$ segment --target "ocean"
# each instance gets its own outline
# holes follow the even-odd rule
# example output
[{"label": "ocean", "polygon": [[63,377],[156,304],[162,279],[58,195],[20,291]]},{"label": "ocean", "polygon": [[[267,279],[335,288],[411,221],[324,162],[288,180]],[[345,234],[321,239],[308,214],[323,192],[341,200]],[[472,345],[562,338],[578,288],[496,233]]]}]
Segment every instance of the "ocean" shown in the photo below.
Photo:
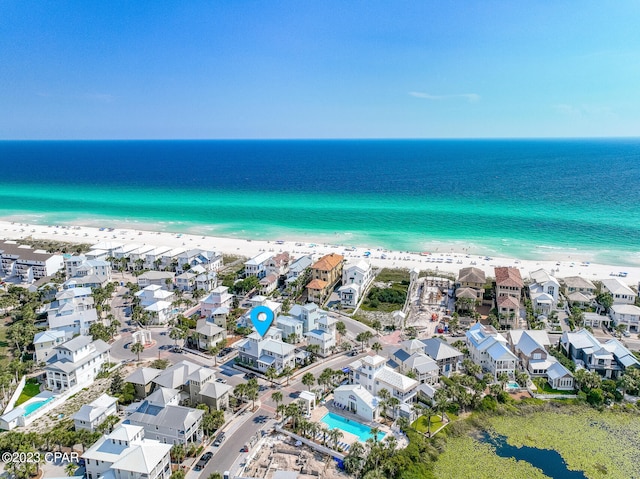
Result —
[{"label": "ocean", "polygon": [[308,140],[116,141],[0,141],[0,217],[6,220],[45,224],[78,224],[109,227],[124,227],[258,239],[288,239],[409,251],[454,251],[532,259],[566,258],[624,265],[640,265],[640,139],[542,140]]}]

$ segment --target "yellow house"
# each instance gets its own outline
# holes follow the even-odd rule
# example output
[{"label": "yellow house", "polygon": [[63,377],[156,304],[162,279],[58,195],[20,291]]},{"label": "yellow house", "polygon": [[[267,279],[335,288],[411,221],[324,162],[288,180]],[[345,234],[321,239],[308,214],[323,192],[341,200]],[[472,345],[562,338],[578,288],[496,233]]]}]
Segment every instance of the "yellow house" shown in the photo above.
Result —
[{"label": "yellow house", "polygon": [[333,253],[323,257],[311,266],[311,275],[312,279],[307,286],[308,296],[308,301],[321,304],[330,293],[342,275],[344,256]]}]

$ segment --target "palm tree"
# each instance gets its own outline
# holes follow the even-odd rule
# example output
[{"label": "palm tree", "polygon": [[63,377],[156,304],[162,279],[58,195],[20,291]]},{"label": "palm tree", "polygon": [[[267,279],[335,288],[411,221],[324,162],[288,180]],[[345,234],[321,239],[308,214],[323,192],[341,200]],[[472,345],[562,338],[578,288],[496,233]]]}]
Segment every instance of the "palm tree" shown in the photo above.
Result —
[{"label": "palm tree", "polygon": [[504,389],[506,385],[509,381],[509,377],[507,373],[505,372],[500,372],[497,377],[497,381],[501,384],[503,389]]},{"label": "palm tree", "polygon": [[309,422],[308,424],[308,428],[309,438],[314,439],[316,435],[319,431],[320,429],[320,425],[316,422]]},{"label": "palm tree", "polygon": [[311,344],[306,347],[307,352],[309,352],[311,356],[311,362],[315,361],[316,358],[320,350],[320,346],[317,344]]},{"label": "palm tree", "polygon": [[282,401],[283,400],[283,396],[282,392],[278,391],[274,391],[271,396],[272,400],[276,403],[276,412],[277,410],[279,405]]},{"label": "palm tree", "polygon": [[276,369],[274,366],[270,366],[266,369],[265,374],[266,378],[271,382],[272,388],[276,379],[278,374]]},{"label": "palm tree", "polygon": [[336,328],[336,330],[340,336],[340,341],[342,338],[346,333],[347,329],[345,323],[341,321],[338,321],[335,326]]},{"label": "palm tree", "polygon": [[375,342],[371,347],[371,349],[375,351],[377,355],[383,348],[382,345],[378,342]]},{"label": "palm tree", "polygon": [[65,471],[68,477],[69,476],[74,476],[76,471],[78,467],[78,464],[72,461],[70,461],[65,467]]},{"label": "palm tree", "polygon": [[307,386],[309,391],[311,390],[311,385],[312,387],[315,382],[315,377],[312,373],[308,372],[303,375],[301,383],[306,386]]},{"label": "palm tree", "polygon": [[380,429],[377,427],[373,427],[372,429],[371,427],[370,433],[373,438],[375,443],[379,442],[378,441],[378,434],[380,433]]},{"label": "palm tree", "polygon": [[281,374],[286,377],[286,385],[288,386],[289,384],[289,380],[293,373],[293,369],[289,366],[284,367]]},{"label": "palm tree", "polygon": [[329,430],[329,436],[330,440],[334,443],[334,450],[337,450],[338,446],[339,439],[341,439],[342,438],[344,434],[343,433],[340,429],[336,428]]},{"label": "palm tree", "polygon": [[173,328],[170,332],[169,337],[174,340],[174,347],[178,348],[177,347],[177,340],[179,339],[183,339],[186,335],[185,331],[179,328]]},{"label": "palm tree", "polygon": [[323,425],[320,426],[320,431],[322,434],[322,443],[324,447],[326,444],[326,439],[330,431],[327,426]]},{"label": "palm tree", "polygon": [[445,389],[438,389],[435,393],[434,399],[435,399],[437,409],[441,414],[441,419],[444,423],[445,410],[449,401],[449,395]]},{"label": "palm tree", "polygon": [[138,360],[139,362],[140,360],[140,355],[144,350],[145,349],[143,344],[139,342],[137,342],[131,346],[131,352],[135,354],[137,354]]}]

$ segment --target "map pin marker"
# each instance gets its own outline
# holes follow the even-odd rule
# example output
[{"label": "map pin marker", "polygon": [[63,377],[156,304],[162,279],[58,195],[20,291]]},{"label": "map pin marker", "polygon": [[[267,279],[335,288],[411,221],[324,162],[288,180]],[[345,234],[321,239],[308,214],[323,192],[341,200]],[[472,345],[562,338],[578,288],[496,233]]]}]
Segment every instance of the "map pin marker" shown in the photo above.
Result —
[{"label": "map pin marker", "polygon": [[274,319],[274,314],[268,307],[264,306],[258,306],[253,308],[250,314],[251,321],[257,332],[262,336],[263,338],[270,327]]}]

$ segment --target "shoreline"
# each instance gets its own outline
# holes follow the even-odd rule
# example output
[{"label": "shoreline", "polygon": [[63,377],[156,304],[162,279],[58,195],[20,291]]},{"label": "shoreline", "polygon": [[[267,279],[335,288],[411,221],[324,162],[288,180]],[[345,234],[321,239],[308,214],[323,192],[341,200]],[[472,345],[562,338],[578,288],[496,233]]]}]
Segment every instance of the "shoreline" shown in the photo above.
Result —
[{"label": "shoreline", "polygon": [[[252,257],[264,251],[277,252],[287,251],[295,257],[312,254],[315,260],[324,254],[335,253],[342,254],[348,261],[365,259],[365,252],[371,252],[367,260],[376,268],[399,268],[429,270],[440,273],[448,273],[456,275],[461,268],[471,266],[482,269],[489,278],[494,276],[493,268],[499,266],[511,266],[519,269],[525,281],[531,272],[542,268],[557,278],[572,276],[581,276],[592,281],[605,279],[626,271],[626,277],[619,277],[626,284],[637,287],[640,281],[640,266],[619,266],[589,262],[578,250],[573,260],[559,256],[553,259],[530,260],[505,257],[497,257],[457,250],[460,244],[440,242],[444,251],[433,250],[427,255],[414,252],[388,250],[381,248],[369,248],[352,245],[341,245],[325,242],[327,237],[307,235],[305,241],[283,238],[277,241],[262,239],[246,239],[239,237],[227,237],[188,233],[177,233],[144,229],[140,226],[153,227],[147,224],[136,224],[134,229],[130,223],[123,227],[113,227],[113,232],[107,229],[77,224],[61,226],[46,225],[4,220],[0,221],[0,240],[23,240],[28,237],[74,243],[87,243],[93,245],[105,241],[117,243],[134,243],[142,245],[211,249],[227,255]],[[314,243],[309,237],[317,238]]]}]

